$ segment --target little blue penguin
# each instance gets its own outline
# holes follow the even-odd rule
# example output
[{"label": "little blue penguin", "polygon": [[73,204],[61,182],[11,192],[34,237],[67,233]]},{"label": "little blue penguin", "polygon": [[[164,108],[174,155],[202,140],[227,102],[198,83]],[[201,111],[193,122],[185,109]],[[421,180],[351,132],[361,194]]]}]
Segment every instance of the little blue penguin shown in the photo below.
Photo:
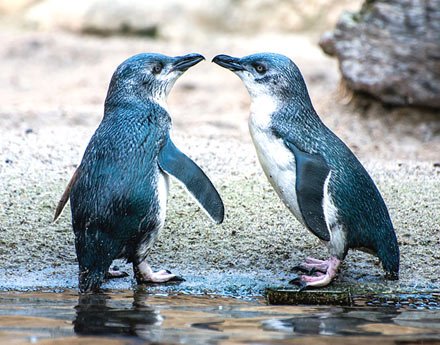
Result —
[{"label": "little blue penguin", "polygon": [[300,276],[295,282],[303,288],[310,286],[319,287],[328,285],[335,277],[342,261],[346,256],[349,249],[359,249],[375,255],[380,259],[388,279],[398,279],[399,269],[399,249],[393,226],[387,208],[381,195],[368,173],[349,148],[321,121],[312,104],[303,78],[298,68],[287,56],[271,53],[261,53],[238,58],[219,54],[212,60],[217,64],[232,71],[241,78],[251,96],[251,105],[249,121],[250,132],[259,160],[268,179],[278,195],[294,216],[309,230],[327,245],[331,257],[327,260],[308,258],[299,268],[310,273]]},{"label": "little blue penguin", "polygon": [[174,145],[170,137],[171,121],[166,102],[169,93],[176,80],[188,69],[204,59],[203,55],[195,54],[173,57],[152,53],[142,53],[131,57],[118,66],[112,77],[104,106],[104,115],[102,121],[88,144],[81,162],[70,181],[57,207],[54,219],[58,218],[69,197],[70,201],[76,252],[79,265],[79,288],[81,292],[91,292],[99,290],[113,260],[120,258],[132,263],[137,284],[148,282],[160,283],[176,279],[175,275],[166,270],[154,272],[145,260],[165,220],[169,174],[180,181],[216,223],[222,223],[224,216],[224,206],[219,194],[203,171]]}]

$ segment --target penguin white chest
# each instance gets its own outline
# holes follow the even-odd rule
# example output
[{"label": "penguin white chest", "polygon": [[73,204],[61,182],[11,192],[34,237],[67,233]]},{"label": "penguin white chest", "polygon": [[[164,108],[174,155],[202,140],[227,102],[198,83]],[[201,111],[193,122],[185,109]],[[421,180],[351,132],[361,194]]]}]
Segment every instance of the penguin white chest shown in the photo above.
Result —
[{"label": "penguin white chest", "polygon": [[169,190],[169,178],[167,174],[162,172],[163,171],[159,171],[158,175],[157,186],[157,198],[159,202],[159,217],[160,227],[161,229],[164,225],[166,216],[166,209]]},{"label": "penguin white chest", "polygon": [[298,220],[304,224],[303,218],[300,211],[297,199],[296,190],[296,168],[294,155],[285,145],[282,139],[275,137],[270,128],[270,114],[276,110],[276,106],[270,98],[266,98],[252,103],[249,121],[249,127],[251,135],[260,163],[267,178],[280,198]]}]

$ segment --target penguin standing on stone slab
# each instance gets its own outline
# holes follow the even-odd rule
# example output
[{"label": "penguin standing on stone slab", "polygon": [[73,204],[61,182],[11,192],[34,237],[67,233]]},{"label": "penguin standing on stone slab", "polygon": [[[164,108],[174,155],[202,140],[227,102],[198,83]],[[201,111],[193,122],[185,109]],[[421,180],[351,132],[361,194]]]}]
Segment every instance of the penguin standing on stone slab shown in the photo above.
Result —
[{"label": "penguin standing on stone slab", "polygon": [[299,221],[316,236],[325,243],[330,252],[330,257],[327,261],[309,258],[298,267],[315,275],[301,275],[294,283],[298,283],[302,288],[309,286],[319,287],[328,285],[336,276],[338,268],[350,249],[359,249],[375,255],[380,259],[388,279],[398,279],[399,269],[399,250],[397,240],[387,208],[377,188],[368,173],[347,146],[321,121],[313,107],[303,78],[297,66],[288,58],[282,55],[270,53],[261,53],[239,58],[223,55],[215,56],[213,62],[232,71],[241,78],[251,97],[251,106],[249,122],[250,133],[260,162],[267,177],[280,198]]},{"label": "penguin standing on stone slab", "polygon": [[68,185],[58,205],[55,215],[56,221],[70,196],[71,211],[76,250],[79,266],[79,288],[81,292],[95,291],[99,289],[114,259],[124,258],[132,262],[137,283],[151,282],[160,283],[176,279],[175,275],[165,270],[154,272],[145,260],[165,220],[168,185],[168,175],[172,175],[182,183],[217,224],[222,223],[224,215],[224,206],[218,193],[208,178],[196,164],[176,148],[170,138],[171,119],[166,106],[166,99],[174,83],[186,70],[205,58],[198,54],[170,57],[159,54],[144,53],[133,56],[121,64],[113,74],[105,102],[103,119],[90,141],[80,164]]}]

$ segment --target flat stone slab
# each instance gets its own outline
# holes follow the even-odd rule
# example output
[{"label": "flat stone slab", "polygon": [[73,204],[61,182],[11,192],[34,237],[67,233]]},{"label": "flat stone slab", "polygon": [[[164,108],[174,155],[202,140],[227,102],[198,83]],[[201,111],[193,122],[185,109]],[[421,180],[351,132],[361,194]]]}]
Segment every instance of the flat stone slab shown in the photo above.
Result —
[{"label": "flat stone slab", "polygon": [[390,306],[399,307],[405,306],[416,309],[440,309],[440,290],[429,290],[417,291],[409,289],[404,290],[384,289],[381,285],[365,286],[361,285],[359,286],[337,286],[320,289],[301,290],[293,288],[292,289],[283,287],[279,288],[268,288],[265,295],[268,303],[272,305],[327,305],[350,306],[375,306],[386,307]]}]

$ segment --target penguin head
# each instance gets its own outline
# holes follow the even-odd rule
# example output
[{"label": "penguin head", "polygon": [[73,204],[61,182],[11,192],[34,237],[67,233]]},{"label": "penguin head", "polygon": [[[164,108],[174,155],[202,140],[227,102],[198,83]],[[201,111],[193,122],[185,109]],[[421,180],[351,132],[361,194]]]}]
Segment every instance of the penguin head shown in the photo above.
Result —
[{"label": "penguin head", "polygon": [[302,101],[309,100],[307,89],[303,78],[298,68],[294,62],[284,55],[272,53],[258,53],[239,58],[222,54],[215,56],[212,62],[230,70],[240,77],[245,85],[252,99],[262,96],[267,96],[272,98],[279,102],[286,102],[292,99]]},{"label": "penguin head", "polygon": [[173,57],[155,53],[140,53],[129,58],[119,65],[112,77],[108,91],[107,100],[119,97],[121,92],[124,96],[131,95],[141,98],[147,98],[160,103],[165,101],[176,80],[188,69],[204,59],[202,55],[194,53],[182,56]]}]

